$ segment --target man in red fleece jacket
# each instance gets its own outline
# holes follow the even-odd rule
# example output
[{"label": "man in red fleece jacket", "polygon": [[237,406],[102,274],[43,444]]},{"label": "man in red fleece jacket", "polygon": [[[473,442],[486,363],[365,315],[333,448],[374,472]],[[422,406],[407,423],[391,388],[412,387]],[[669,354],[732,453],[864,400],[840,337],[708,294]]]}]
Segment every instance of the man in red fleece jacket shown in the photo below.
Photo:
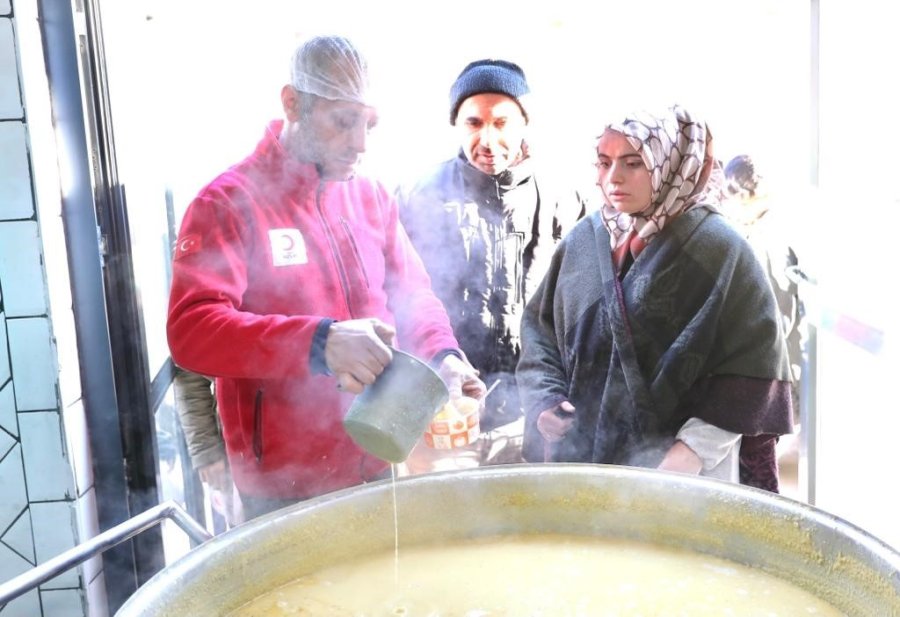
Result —
[{"label": "man in red fleece jacket", "polygon": [[373,382],[391,360],[390,345],[395,343],[435,366],[454,395],[484,396],[485,387],[460,350],[443,306],[430,289],[430,281],[400,222],[395,201],[380,183],[354,175],[377,115],[368,98],[367,64],[353,44],[341,37],[315,37],[299,47],[294,56],[291,82],[280,91],[286,120],[271,122],[254,153],[219,176],[199,193],[185,213],[175,251],[167,330],[172,357],[180,367],[215,378],[222,427],[231,470],[249,518],[307,498],[383,476],[388,464],[359,449],[343,429],[342,419],[355,394]]}]

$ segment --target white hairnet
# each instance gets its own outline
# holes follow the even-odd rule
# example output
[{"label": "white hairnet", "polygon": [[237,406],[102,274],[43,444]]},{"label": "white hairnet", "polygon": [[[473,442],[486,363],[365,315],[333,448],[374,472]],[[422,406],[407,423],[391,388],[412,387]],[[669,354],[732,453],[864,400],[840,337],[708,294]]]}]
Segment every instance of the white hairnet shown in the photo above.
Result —
[{"label": "white hairnet", "polygon": [[291,83],[294,89],[332,100],[343,100],[371,106],[367,63],[364,57],[348,39],[338,36],[318,36],[307,41],[296,50],[293,58]]}]

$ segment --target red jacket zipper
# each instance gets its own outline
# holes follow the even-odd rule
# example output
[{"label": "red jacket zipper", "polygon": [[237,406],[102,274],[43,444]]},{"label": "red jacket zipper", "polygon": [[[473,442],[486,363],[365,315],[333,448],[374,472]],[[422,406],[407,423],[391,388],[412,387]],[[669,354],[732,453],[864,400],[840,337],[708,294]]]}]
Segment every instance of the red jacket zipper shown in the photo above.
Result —
[{"label": "red jacket zipper", "polygon": [[324,215],[321,205],[321,195],[323,191],[324,184],[320,181],[316,193],[316,208],[335,261],[339,276],[341,280],[341,285],[348,311],[352,318],[353,312],[351,302],[348,277],[342,260],[339,252],[337,248],[336,241]]}]

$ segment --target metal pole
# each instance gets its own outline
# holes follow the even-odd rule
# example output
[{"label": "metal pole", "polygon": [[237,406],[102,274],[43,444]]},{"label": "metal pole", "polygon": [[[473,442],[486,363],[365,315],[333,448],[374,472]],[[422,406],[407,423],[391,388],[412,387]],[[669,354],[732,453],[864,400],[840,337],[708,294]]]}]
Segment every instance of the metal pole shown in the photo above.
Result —
[{"label": "metal pole", "polygon": [[[808,336],[804,353],[805,363],[801,377],[801,431],[799,476],[801,492],[805,492],[806,502],[814,506],[816,502],[816,467],[818,432],[818,419],[816,407],[817,385],[817,324],[807,318]],[[810,0],[810,185],[817,189],[819,185],[820,175],[820,151],[821,129],[820,106],[820,61],[821,11],[820,0]]]},{"label": "metal pole", "polygon": [[803,309],[801,326],[805,335],[803,342],[801,364],[801,374],[799,388],[801,429],[799,446],[798,479],[800,493],[804,500],[811,505],[815,505],[816,490],[818,426],[819,426],[816,404],[817,384],[817,331],[821,310],[818,294],[818,280],[806,272],[798,265],[789,267],[785,271],[786,276],[797,286],[799,300]]},{"label": "metal pole", "polygon": [[799,488],[807,503],[811,505],[816,505],[816,479],[817,471],[816,464],[817,456],[818,418],[816,409],[817,363],[817,328],[815,324],[807,324],[808,333],[804,355],[805,362],[802,369],[800,393],[801,399],[801,430],[805,436],[800,443],[800,459],[801,463]]},{"label": "metal pole", "polygon": [[12,579],[0,586],[0,610],[9,601],[27,592],[67,570],[155,525],[168,517],[172,520],[195,541],[199,544],[213,537],[173,501],[166,501],[116,526]]},{"label": "metal pole", "polygon": [[820,0],[810,0],[810,168],[810,183],[814,188],[819,186],[820,162],[820,33],[821,27]]},{"label": "metal pole", "polygon": [[[86,424],[92,453],[91,461],[96,493],[98,525],[100,529],[111,529],[146,508],[129,509],[129,492],[126,454],[122,446],[122,429],[110,337],[108,304],[104,287],[102,250],[99,244],[97,211],[94,197],[92,148],[88,142],[88,134],[93,132],[82,96],[82,83],[78,59],[84,36],[75,22],[74,0],[37,0],[38,20],[40,25],[56,140],[57,164],[60,170],[62,215],[71,281],[72,300]],[[111,576],[105,589],[111,614],[138,588],[135,553],[130,543],[125,543],[103,555],[103,570],[118,573],[114,580]]]}]

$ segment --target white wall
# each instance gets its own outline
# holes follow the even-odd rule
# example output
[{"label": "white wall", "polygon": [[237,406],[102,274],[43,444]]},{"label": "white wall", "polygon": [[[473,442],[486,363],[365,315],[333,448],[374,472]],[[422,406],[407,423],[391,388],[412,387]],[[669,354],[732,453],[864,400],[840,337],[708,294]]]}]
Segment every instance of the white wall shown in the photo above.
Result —
[{"label": "white wall", "polygon": [[896,499],[897,437],[900,433],[900,402],[894,390],[900,355],[897,344],[898,289],[896,241],[893,232],[900,223],[900,187],[896,180],[900,162],[900,125],[895,121],[900,99],[894,76],[900,49],[896,28],[900,20],[900,8],[895,4],[864,0],[851,3],[822,2],[821,27],[821,149],[820,192],[809,211],[809,223],[819,238],[813,269],[820,281],[816,302],[820,309],[819,384],[817,406],[820,421],[816,504],[861,526],[896,547],[900,547],[900,502]]}]

